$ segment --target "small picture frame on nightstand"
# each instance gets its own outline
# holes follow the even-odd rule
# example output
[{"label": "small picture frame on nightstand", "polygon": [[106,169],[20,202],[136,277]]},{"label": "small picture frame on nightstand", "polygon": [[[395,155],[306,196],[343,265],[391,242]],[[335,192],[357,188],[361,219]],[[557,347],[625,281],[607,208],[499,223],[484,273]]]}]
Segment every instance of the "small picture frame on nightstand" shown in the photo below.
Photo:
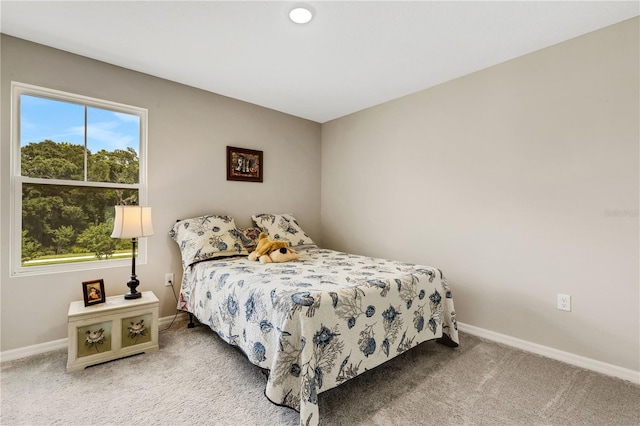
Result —
[{"label": "small picture frame on nightstand", "polygon": [[83,292],[84,298],[84,303],[85,307],[88,306],[103,303],[106,301],[103,279],[98,279],[96,280],[86,281],[82,283]]}]

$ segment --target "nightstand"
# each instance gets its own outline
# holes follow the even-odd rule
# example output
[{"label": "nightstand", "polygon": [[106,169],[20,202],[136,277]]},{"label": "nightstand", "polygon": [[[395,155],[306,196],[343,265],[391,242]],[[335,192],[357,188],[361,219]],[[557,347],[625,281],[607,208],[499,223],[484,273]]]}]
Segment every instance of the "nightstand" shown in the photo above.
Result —
[{"label": "nightstand", "polygon": [[107,297],[105,303],[98,304],[85,307],[83,301],[71,302],[68,313],[68,353],[67,372],[78,371],[88,366],[119,358],[144,352],[153,352],[159,350],[158,339],[158,317],[159,301],[152,291],[144,291],[139,299],[126,300],[123,295]]}]

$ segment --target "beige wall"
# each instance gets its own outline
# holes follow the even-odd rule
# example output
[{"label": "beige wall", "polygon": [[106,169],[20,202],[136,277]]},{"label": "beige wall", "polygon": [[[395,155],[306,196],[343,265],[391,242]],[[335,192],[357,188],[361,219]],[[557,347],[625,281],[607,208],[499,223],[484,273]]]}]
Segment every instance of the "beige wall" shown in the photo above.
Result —
[{"label": "beige wall", "polygon": [[[153,208],[154,236],[148,238],[148,264],[136,267],[142,290],[153,290],[161,301],[160,317],[174,314],[176,303],[170,288],[163,285],[164,272],[175,272],[178,282],[181,270],[178,247],[167,235],[175,220],[207,213],[223,213],[233,215],[240,226],[249,226],[251,214],[266,212],[292,212],[313,239],[320,242],[320,124],[239,101],[3,35],[1,41],[1,139],[0,154],[1,192],[0,225],[1,247],[1,352],[66,337],[68,303],[82,298],[81,281],[104,278],[107,296],[125,293],[131,267],[124,267],[35,277],[9,278],[9,213],[10,85],[12,80],[146,108],[149,112],[148,173],[149,180],[148,202]],[[265,166],[264,183],[226,182],[225,151],[227,145],[263,150]]]},{"label": "beige wall", "polygon": [[[639,249],[639,120],[638,19],[636,18],[421,92],[322,125],[322,183],[321,214],[323,242],[330,248],[441,267],[452,285],[458,318],[461,322],[636,371],[640,370]],[[570,293],[574,309],[567,313],[556,309],[556,293]]]}]

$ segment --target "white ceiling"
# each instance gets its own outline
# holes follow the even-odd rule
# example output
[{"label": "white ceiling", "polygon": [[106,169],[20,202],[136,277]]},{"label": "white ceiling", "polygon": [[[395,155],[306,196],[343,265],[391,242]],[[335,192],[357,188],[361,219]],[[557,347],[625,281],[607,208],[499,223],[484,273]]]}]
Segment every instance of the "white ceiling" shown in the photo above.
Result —
[{"label": "white ceiling", "polygon": [[288,21],[288,11],[300,1],[259,1],[4,1],[0,3],[0,32],[242,100],[322,123],[450,80],[633,17],[640,15],[640,2],[542,1],[487,2],[403,1],[306,1],[315,11],[315,18],[305,26]]}]

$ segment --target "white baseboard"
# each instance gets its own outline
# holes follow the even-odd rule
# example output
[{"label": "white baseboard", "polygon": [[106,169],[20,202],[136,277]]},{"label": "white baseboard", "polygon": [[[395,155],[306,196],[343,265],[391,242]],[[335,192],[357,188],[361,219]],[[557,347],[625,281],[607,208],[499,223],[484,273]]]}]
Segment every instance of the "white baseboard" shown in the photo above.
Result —
[{"label": "white baseboard", "polygon": [[593,371],[632,382],[636,384],[640,384],[640,372],[599,361],[523,340],[474,326],[458,322],[458,329],[463,332],[523,350]]},{"label": "white baseboard", "polygon": [[68,346],[68,338],[65,338],[57,340],[43,343],[11,350],[0,352],[0,362],[11,361],[60,349],[67,348]]},{"label": "white baseboard", "polygon": [[[66,349],[68,346],[68,338],[65,338],[57,340],[43,343],[11,350],[0,352],[0,362],[11,361],[60,349]],[[160,318],[158,322],[159,330],[167,327],[174,319],[178,321],[188,317],[186,313],[178,313],[177,317],[173,315],[166,317]]]}]

